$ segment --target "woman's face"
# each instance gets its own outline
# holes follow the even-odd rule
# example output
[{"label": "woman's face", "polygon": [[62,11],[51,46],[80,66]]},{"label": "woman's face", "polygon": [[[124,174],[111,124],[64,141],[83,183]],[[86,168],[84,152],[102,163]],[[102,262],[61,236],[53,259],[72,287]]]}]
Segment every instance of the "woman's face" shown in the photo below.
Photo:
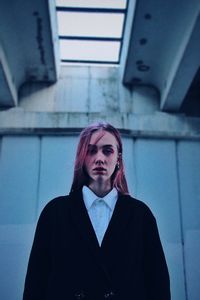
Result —
[{"label": "woman's face", "polygon": [[118,161],[118,144],[116,138],[110,133],[104,130],[98,130],[92,134],[89,145],[85,161],[85,167],[88,174],[91,180],[90,183],[97,181],[106,182],[110,181],[112,175],[115,169],[116,165]]}]

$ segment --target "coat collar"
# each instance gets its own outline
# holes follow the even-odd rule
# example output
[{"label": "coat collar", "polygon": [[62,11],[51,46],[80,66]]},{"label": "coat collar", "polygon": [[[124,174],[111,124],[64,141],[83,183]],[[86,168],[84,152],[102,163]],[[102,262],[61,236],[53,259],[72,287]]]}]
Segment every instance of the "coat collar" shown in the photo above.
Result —
[{"label": "coat collar", "polygon": [[95,255],[99,257],[101,251],[106,253],[106,249],[116,247],[119,242],[120,236],[123,232],[128,221],[130,216],[130,210],[127,206],[126,196],[120,194],[116,203],[115,208],[113,213],[109,224],[103,239],[101,246],[99,246],[97,238],[92,225],[84,203],[82,193],[81,189],[71,193],[69,199],[70,203],[71,218],[73,219],[74,223],[78,230],[90,249]]},{"label": "coat collar", "polygon": [[85,186],[84,185],[82,190],[83,198],[86,207],[88,211],[96,200],[100,198],[103,199],[112,212],[113,212],[116,202],[116,201],[118,197],[118,193],[116,188],[114,187],[108,194],[103,197],[98,197],[89,187]]},{"label": "coat collar", "polygon": [[69,204],[71,217],[76,227],[84,240],[92,251],[92,252],[97,253],[99,250],[98,241],[97,239],[86,208],[83,199],[82,191],[81,189],[71,193],[69,199],[70,203]]}]

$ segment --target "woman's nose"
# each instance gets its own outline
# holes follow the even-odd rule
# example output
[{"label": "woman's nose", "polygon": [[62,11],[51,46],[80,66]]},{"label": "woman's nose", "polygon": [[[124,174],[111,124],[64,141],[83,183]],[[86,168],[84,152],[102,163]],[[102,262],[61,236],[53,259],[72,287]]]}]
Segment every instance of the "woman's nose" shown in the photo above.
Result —
[{"label": "woman's nose", "polygon": [[96,162],[100,162],[98,161],[104,162],[105,157],[103,153],[100,151],[98,152],[97,153],[95,159]]}]

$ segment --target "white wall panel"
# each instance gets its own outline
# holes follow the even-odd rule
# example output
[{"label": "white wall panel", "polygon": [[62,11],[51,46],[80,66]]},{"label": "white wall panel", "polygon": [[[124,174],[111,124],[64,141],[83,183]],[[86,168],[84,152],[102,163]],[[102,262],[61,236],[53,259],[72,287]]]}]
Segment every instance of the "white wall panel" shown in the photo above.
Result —
[{"label": "white wall panel", "polygon": [[178,143],[178,159],[179,171],[180,189],[182,208],[183,228],[185,233],[189,229],[200,229],[200,142],[190,141],[182,141]]},{"label": "white wall panel", "polygon": [[0,224],[10,224],[31,223],[34,221],[36,212],[37,186],[38,182],[39,158],[39,141],[38,137],[30,137],[8,136],[2,139],[0,162]]},{"label": "white wall panel", "polygon": [[146,202],[151,208],[158,222],[161,235],[165,241],[172,242],[180,242],[181,240],[180,215],[177,177],[176,166],[175,144],[173,141],[163,140],[154,140],[142,139],[135,142],[135,157],[137,181],[136,190],[137,197]]},{"label": "white wall panel", "polygon": [[178,143],[178,170],[180,185],[181,204],[182,216],[184,238],[185,252],[185,261],[187,284],[188,296],[188,300],[198,300],[200,293],[200,287],[199,283],[200,279],[200,143],[193,141],[182,141]]},{"label": "white wall panel", "polygon": [[187,284],[188,296],[188,300],[199,300],[200,296],[200,283],[199,285],[200,279],[200,230],[188,230],[185,235],[185,258],[186,272]]},{"label": "white wall panel", "polygon": [[135,142],[135,151],[136,175],[137,179],[136,184],[136,191],[137,197],[145,202],[151,209],[156,217],[161,239],[165,253],[170,275],[171,285],[172,300],[185,300],[185,292],[184,269],[183,253],[180,210],[179,200],[178,183],[175,142],[170,140],[160,140],[140,139]]},{"label": "white wall panel", "polygon": [[44,206],[44,205],[51,200],[51,199],[60,195],[65,195],[69,193],[72,181],[74,165],[74,161],[77,147],[78,137],[54,136],[47,137],[43,137],[41,141],[41,166],[39,183],[39,202],[38,215]]},{"label": "white wall panel", "polygon": [[35,225],[26,225],[1,225],[0,228],[0,278],[0,299],[4,300],[21,300],[23,291],[25,274],[26,274],[27,265],[34,234]]},{"label": "white wall panel", "polygon": [[184,267],[185,269],[183,258],[183,250],[182,243],[163,243],[164,251],[165,249],[165,254],[170,274],[170,283],[172,298],[171,300],[186,300],[186,291],[185,286]]}]

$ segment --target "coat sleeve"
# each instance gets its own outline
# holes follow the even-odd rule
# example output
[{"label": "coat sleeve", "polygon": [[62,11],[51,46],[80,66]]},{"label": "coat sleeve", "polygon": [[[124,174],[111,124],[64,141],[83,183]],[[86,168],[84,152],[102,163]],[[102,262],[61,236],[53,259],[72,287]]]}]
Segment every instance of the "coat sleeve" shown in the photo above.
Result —
[{"label": "coat sleeve", "polygon": [[34,239],[30,255],[29,260],[25,282],[23,297],[23,300],[40,300],[45,299],[46,290],[48,283],[48,279],[51,269],[51,243],[53,232],[53,226],[54,218],[52,213],[51,204],[47,204],[47,205],[42,212],[39,218],[37,225]]},{"label": "coat sleeve", "polygon": [[150,211],[148,211],[145,218],[144,235],[144,259],[145,279],[147,290],[147,299],[152,300],[171,300],[170,291],[170,282],[168,270],[163,250],[158,231],[156,220]]}]

